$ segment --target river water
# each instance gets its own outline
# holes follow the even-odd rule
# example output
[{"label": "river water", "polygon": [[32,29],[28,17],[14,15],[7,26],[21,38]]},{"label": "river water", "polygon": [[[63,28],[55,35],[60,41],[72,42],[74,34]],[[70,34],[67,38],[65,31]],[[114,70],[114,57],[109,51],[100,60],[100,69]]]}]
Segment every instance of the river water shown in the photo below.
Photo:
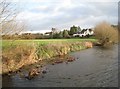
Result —
[{"label": "river water", "polygon": [[47,70],[47,73],[43,75],[38,76],[34,79],[30,80],[28,80],[24,78],[20,78],[18,74],[8,77],[9,76],[4,76],[2,82],[3,87],[117,87],[118,85],[118,47],[116,46],[112,47],[114,48],[108,49],[103,49],[99,47],[93,47],[93,48],[80,51],[68,54],[76,58],[76,60],[67,64],[65,63],[58,64],[54,65],[48,65],[44,68]]}]

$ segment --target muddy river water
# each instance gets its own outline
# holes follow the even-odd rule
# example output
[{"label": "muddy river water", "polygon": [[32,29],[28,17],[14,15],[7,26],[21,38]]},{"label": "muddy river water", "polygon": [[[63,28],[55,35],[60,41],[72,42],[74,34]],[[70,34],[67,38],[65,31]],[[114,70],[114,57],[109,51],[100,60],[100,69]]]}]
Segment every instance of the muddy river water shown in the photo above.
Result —
[{"label": "muddy river water", "polygon": [[114,46],[113,48],[109,49],[103,49],[99,47],[95,47],[88,49],[76,52],[75,52],[68,54],[76,58],[76,60],[72,62],[65,64],[67,63],[62,63],[54,65],[48,65],[45,67],[47,71],[47,73],[43,75],[39,76],[38,75],[35,79],[29,80],[28,80],[24,78],[20,78],[18,74],[8,77],[9,76],[4,76],[2,80],[3,86],[4,87],[117,87],[118,85],[118,46]]}]

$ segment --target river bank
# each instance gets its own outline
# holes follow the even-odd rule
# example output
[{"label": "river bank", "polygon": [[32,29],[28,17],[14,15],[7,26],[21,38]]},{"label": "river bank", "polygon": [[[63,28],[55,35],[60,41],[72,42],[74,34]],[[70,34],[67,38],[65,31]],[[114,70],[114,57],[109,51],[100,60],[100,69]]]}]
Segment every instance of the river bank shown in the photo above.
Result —
[{"label": "river bank", "polygon": [[[68,58],[61,58],[65,56],[63,55],[66,55],[71,52],[79,51],[85,49],[90,48],[94,45],[92,45],[92,41],[84,41],[80,42],[82,41],[66,42],[66,41],[64,42],[55,42],[44,44],[29,43],[20,45],[12,46],[11,47],[4,50],[3,49],[2,58],[2,74],[9,74],[15,72],[20,70],[18,69],[24,68],[26,66],[39,63],[40,65],[44,65],[48,62],[49,62],[53,61],[57,63],[58,61],[59,63],[61,59],[70,59]],[[57,61],[55,57],[59,57],[60,58],[56,58],[58,59]]]},{"label": "river bank", "polygon": [[[65,57],[71,56],[76,59],[74,60],[76,61],[66,63],[66,61],[65,61],[62,63],[57,64],[53,65],[50,63],[49,63],[42,67],[47,73],[44,72],[44,75],[43,73],[30,80],[27,79],[20,76],[20,73],[17,73],[12,76],[3,76],[3,80],[2,81],[3,85],[1,86],[6,87],[118,87],[118,46],[114,44],[113,48],[108,49],[104,49],[100,47],[95,46],[89,49],[87,49],[80,51],[75,52],[71,52]],[[28,72],[27,71],[23,71],[23,74],[27,75]],[[56,57],[55,59],[57,59]]]}]

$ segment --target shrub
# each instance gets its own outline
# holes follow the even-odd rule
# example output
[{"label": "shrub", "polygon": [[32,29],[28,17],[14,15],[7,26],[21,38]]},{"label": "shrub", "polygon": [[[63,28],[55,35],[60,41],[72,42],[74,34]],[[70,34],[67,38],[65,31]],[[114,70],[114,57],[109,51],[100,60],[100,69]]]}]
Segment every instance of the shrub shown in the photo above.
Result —
[{"label": "shrub", "polygon": [[95,35],[97,39],[98,39],[102,46],[105,46],[107,44],[113,44],[118,42],[118,32],[117,34],[118,30],[115,30],[110,24],[106,22],[101,22],[103,23],[98,23],[100,24],[96,25],[95,30]]}]

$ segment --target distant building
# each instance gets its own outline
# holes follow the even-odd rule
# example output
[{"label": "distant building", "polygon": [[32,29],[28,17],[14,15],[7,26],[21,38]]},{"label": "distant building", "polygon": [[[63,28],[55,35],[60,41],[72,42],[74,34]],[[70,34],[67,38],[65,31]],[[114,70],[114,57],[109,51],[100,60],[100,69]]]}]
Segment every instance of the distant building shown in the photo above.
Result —
[{"label": "distant building", "polygon": [[82,29],[84,30],[80,30],[82,31],[72,35],[75,37],[77,36],[78,37],[83,37],[90,36],[94,35],[94,33],[93,29]]},{"label": "distant building", "polygon": [[48,36],[52,34],[52,32],[46,32],[44,35]]}]

